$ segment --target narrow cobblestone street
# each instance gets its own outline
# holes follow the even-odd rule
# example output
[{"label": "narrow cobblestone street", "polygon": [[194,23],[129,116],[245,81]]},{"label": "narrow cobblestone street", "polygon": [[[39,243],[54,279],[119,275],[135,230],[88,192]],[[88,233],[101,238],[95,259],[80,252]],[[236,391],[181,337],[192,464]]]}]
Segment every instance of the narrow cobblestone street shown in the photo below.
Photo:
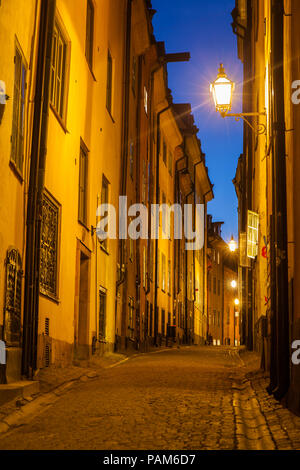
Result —
[{"label": "narrow cobblestone street", "polygon": [[242,358],[234,348],[189,347],[134,357],[114,368],[104,370],[99,378],[86,382],[79,381],[53,405],[47,407],[43,413],[31,418],[28,422],[0,437],[0,449],[90,449],[162,450],[255,449],[300,449],[300,420],[266,394],[263,375],[256,371],[258,364],[257,359],[249,353],[243,353]]}]

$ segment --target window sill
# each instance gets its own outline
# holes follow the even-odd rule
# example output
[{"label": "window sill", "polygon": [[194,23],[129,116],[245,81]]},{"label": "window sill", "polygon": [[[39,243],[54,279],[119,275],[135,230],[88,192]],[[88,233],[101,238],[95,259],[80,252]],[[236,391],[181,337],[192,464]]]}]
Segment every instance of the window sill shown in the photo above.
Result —
[{"label": "window sill", "polygon": [[83,222],[78,219],[78,224],[84,228],[85,228],[87,232],[90,232],[90,230],[86,224],[86,223]]},{"label": "window sill", "polygon": [[95,75],[94,75],[92,67],[88,61],[86,57],[86,59],[87,65],[90,72],[94,81],[97,82]]},{"label": "window sill", "polygon": [[115,123],[115,121],[111,113],[107,107],[106,108],[107,112],[109,115],[113,123],[114,125]]},{"label": "window sill", "polygon": [[24,181],[23,176],[21,172],[17,167],[14,161],[12,160],[10,160],[9,165],[11,169],[21,184],[23,184]]},{"label": "window sill", "polygon": [[53,296],[50,294],[40,290],[40,295],[45,298],[46,298],[51,301],[57,304],[58,306],[60,303],[60,301],[58,297]]},{"label": "window sill", "polygon": [[108,250],[103,246],[102,245],[101,243],[100,246],[101,251],[102,251],[108,256],[110,256],[110,254]]},{"label": "window sill", "polygon": [[64,121],[58,113],[51,103],[50,104],[50,109],[51,109],[53,113],[60,125],[65,134],[69,133],[69,132],[66,127],[66,125]]}]

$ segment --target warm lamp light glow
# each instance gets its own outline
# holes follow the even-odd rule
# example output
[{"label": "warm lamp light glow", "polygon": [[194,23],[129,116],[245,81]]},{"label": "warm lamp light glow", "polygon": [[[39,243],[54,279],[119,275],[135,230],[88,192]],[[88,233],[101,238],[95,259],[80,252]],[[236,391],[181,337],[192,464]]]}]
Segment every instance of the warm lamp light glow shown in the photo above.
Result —
[{"label": "warm lamp light glow", "polygon": [[235,252],[237,248],[237,244],[236,241],[235,241],[233,236],[232,236],[230,241],[229,244],[229,248],[231,252]]},{"label": "warm lamp light glow", "polygon": [[229,80],[226,74],[224,69],[223,64],[221,64],[219,69],[217,78],[210,86],[210,90],[213,96],[217,112],[220,111],[221,115],[225,116],[225,114],[231,110],[232,96],[235,86],[233,82]]},{"label": "warm lamp light glow", "polygon": [[238,287],[237,286],[237,283],[234,279],[231,283],[231,287],[234,288]]},{"label": "warm lamp light glow", "polygon": [[239,304],[240,304],[239,299],[236,298],[234,302],[237,307]]}]

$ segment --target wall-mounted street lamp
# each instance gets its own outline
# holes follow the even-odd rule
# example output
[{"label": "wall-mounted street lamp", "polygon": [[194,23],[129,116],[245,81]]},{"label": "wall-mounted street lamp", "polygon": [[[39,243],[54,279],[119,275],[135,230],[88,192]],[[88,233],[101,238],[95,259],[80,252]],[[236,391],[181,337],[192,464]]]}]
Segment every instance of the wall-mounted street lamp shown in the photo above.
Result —
[{"label": "wall-mounted street lamp", "polygon": [[234,239],[233,235],[232,235],[231,239],[228,245],[231,252],[235,252],[237,249],[237,244],[235,240]]},{"label": "wall-mounted street lamp", "polygon": [[238,288],[237,287],[237,281],[236,280],[232,280],[231,283],[231,287],[234,289]]},{"label": "wall-mounted street lamp", "polygon": [[240,302],[238,298],[236,298],[234,302],[236,306],[239,306]]},{"label": "wall-mounted street lamp", "polygon": [[210,86],[210,90],[213,96],[215,104],[216,111],[220,113],[223,118],[228,117],[234,117],[236,121],[243,119],[254,132],[260,135],[262,134],[266,134],[266,125],[259,123],[256,130],[247,118],[250,117],[266,116],[266,112],[238,113],[228,113],[231,109],[232,105],[232,101],[233,93],[235,88],[235,84],[228,78],[224,68],[223,64],[220,65],[217,78]]}]

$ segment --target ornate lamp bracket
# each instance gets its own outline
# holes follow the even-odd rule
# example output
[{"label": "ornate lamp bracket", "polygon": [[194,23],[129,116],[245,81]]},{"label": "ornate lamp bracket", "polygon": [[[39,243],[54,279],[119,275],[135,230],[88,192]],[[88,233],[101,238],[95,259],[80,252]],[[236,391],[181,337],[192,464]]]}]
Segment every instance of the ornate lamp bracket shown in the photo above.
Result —
[{"label": "ornate lamp bracket", "polygon": [[265,135],[267,134],[267,130],[266,125],[262,123],[258,123],[257,127],[255,128],[250,122],[248,118],[249,117],[251,117],[266,116],[266,112],[255,112],[251,113],[221,113],[222,118],[229,117],[234,117],[237,122],[239,122],[242,118],[253,131],[255,133],[258,135]]}]

